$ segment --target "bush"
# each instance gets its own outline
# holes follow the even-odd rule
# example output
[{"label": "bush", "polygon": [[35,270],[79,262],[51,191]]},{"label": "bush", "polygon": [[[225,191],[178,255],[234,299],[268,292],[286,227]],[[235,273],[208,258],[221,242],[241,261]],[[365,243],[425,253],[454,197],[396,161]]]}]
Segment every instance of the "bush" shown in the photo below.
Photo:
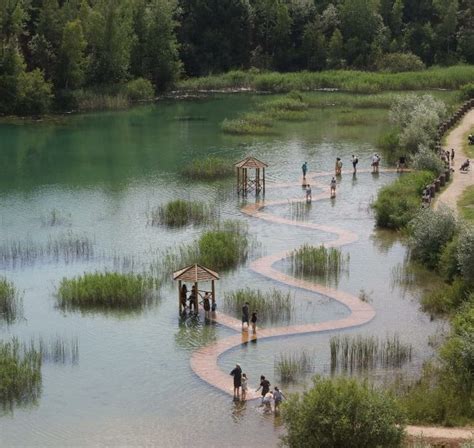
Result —
[{"label": "bush", "polygon": [[425,66],[422,60],[417,56],[411,53],[389,53],[384,55],[379,58],[376,64],[377,70],[384,72],[396,73],[399,72],[420,71],[425,69]]},{"label": "bush", "polygon": [[22,314],[22,297],[12,282],[10,282],[5,278],[0,277],[0,320],[4,320],[8,324],[12,323],[19,318]]},{"label": "bush", "polygon": [[317,376],[314,380],[313,388],[301,395],[293,395],[283,406],[283,418],[288,434],[282,438],[284,445],[293,448],[309,447],[314,448],[343,447],[359,448],[372,447],[400,447],[404,436],[404,416],[397,402],[389,395],[349,378],[323,379]]},{"label": "bush", "polygon": [[57,293],[58,304],[60,308],[67,310],[72,309],[139,309],[146,305],[152,298],[152,292],[156,286],[153,278],[146,276],[134,274],[106,273],[97,273],[86,273],[82,276],[71,279],[64,278],[60,284]]},{"label": "bush", "polygon": [[458,249],[458,253],[457,253],[460,270],[467,284],[474,287],[474,228],[471,226],[465,226],[460,233],[459,240]]},{"label": "bush", "polygon": [[128,82],[124,87],[124,94],[128,97],[130,101],[134,102],[146,100],[150,100],[154,98],[154,89],[152,84],[149,80],[142,78],[138,78]]},{"label": "bush", "polygon": [[451,210],[447,208],[441,208],[437,211],[430,208],[420,210],[409,224],[409,230],[411,235],[410,244],[412,251],[412,256],[423,263],[429,268],[433,269],[437,267],[441,253],[447,243],[451,241],[456,231],[456,220]]},{"label": "bush", "polygon": [[446,244],[441,253],[439,260],[438,266],[438,270],[443,277],[446,282],[452,282],[456,276],[460,274],[459,264],[458,259],[457,253],[458,247],[458,238],[456,235],[450,242]]},{"label": "bush", "polygon": [[445,171],[445,166],[441,159],[436,155],[434,151],[427,147],[426,145],[420,144],[418,147],[418,151],[411,157],[411,161],[413,168],[419,171],[430,171],[436,176],[438,176]]},{"label": "bush", "polygon": [[460,95],[462,100],[468,100],[474,98],[474,83],[470,83],[463,85],[460,89]]},{"label": "bush", "polygon": [[52,84],[44,79],[43,71],[36,69],[30,72],[24,72],[20,73],[18,80],[16,104],[16,113],[20,115],[41,115],[47,113],[50,109],[53,97],[52,92]]},{"label": "bush", "polygon": [[420,208],[421,200],[421,194],[426,185],[432,182],[433,176],[431,172],[422,171],[412,173],[404,174],[395,182],[382,188],[379,192],[376,200],[372,206],[375,212],[377,226],[386,228],[397,229],[404,228],[413,218]]},{"label": "bush", "polygon": [[434,314],[443,315],[452,313],[455,310],[465,301],[468,295],[468,289],[462,278],[457,278],[450,284],[444,284],[442,287],[430,292],[424,294],[421,300],[423,310]]}]

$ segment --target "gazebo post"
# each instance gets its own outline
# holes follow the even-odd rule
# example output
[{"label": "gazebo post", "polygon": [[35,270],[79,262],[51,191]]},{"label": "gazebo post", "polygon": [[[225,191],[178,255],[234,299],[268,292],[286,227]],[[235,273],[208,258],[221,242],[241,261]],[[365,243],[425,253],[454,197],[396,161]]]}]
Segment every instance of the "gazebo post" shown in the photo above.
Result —
[{"label": "gazebo post", "polygon": [[265,195],[265,167],[263,167],[263,192]]},{"label": "gazebo post", "polygon": [[237,191],[240,196],[240,168],[238,167],[236,168],[237,172]]},{"label": "gazebo post", "polygon": [[197,313],[199,312],[198,307],[198,282],[196,282],[194,283],[195,289],[195,301],[194,303],[195,313]]},{"label": "gazebo post", "polygon": [[211,282],[212,293],[211,291],[212,299],[212,304],[216,303],[215,302],[215,282],[213,279]]},{"label": "gazebo post", "polygon": [[178,290],[179,308],[179,312],[182,313],[182,290],[181,292],[182,286],[182,282],[180,279],[178,282]]}]

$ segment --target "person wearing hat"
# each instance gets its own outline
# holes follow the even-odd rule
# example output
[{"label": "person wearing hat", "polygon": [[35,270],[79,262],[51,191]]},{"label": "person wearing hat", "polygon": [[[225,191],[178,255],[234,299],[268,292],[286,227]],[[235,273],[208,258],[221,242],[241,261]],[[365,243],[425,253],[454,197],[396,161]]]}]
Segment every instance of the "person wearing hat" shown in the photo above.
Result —
[{"label": "person wearing hat", "polygon": [[234,398],[239,398],[240,396],[240,392],[242,377],[242,370],[239,364],[236,364],[235,368],[230,372],[230,375],[233,376],[234,394]]}]

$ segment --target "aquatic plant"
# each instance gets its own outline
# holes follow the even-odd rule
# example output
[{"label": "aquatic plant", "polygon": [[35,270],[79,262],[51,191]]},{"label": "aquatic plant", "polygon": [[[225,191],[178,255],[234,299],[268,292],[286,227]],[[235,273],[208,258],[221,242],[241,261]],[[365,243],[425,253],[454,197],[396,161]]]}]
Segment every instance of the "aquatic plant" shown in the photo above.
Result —
[{"label": "aquatic plant", "polygon": [[190,224],[199,224],[208,223],[217,216],[215,212],[209,205],[202,202],[196,201],[189,201],[177,199],[153,209],[149,220],[152,225],[165,225],[169,227],[178,227]]},{"label": "aquatic plant", "polygon": [[305,350],[299,352],[285,353],[281,353],[274,358],[274,368],[275,372],[279,377],[281,381],[286,383],[295,381],[306,373],[311,372],[314,368],[315,358],[315,354]]},{"label": "aquatic plant", "polygon": [[37,340],[33,338],[30,343],[30,348],[33,348],[40,353],[43,362],[47,362],[63,364],[69,363],[72,364],[76,364],[79,359],[79,345],[77,337],[68,339],[60,336],[56,336],[47,340],[41,337]]},{"label": "aquatic plant", "polygon": [[291,218],[295,220],[303,221],[308,219],[311,209],[311,202],[308,202],[299,200],[290,201],[290,210]]},{"label": "aquatic plant", "polygon": [[214,156],[209,156],[207,157],[193,160],[185,165],[181,172],[184,177],[195,180],[214,180],[224,178],[233,175],[233,166],[228,159]]},{"label": "aquatic plant", "polygon": [[23,311],[23,307],[22,294],[18,291],[13,282],[8,281],[7,278],[0,276],[0,322],[4,321],[8,324],[10,324],[22,317]]},{"label": "aquatic plant", "polygon": [[365,336],[359,335],[352,337],[347,335],[343,336],[335,336],[330,339],[331,369],[333,373],[339,370],[346,372],[348,371],[373,369],[377,367],[391,368],[400,367],[405,363],[411,360],[413,348],[410,344],[406,344],[400,341],[398,333],[381,340],[373,336]]},{"label": "aquatic plant", "polygon": [[148,275],[142,275],[130,273],[126,274],[122,274],[111,272],[100,273],[99,271],[94,273],[86,273],[82,275],[71,279],[63,278],[58,288],[56,296],[59,307],[65,310],[114,309],[131,310],[143,308],[151,302],[153,298],[153,292],[158,286],[156,280],[152,277]]},{"label": "aquatic plant", "polygon": [[327,248],[323,245],[317,247],[306,244],[291,252],[290,259],[293,271],[297,274],[314,275],[327,277],[328,276],[333,276],[337,277],[339,273],[347,267],[350,255],[344,256],[339,248]]},{"label": "aquatic plant", "polygon": [[27,348],[21,345],[17,338],[13,338],[10,342],[0,341],[0,404],[4,410],[11,410],[14,405],[21,405],[35,402],[40,395],[42,378],[41,373],[42,358],[40,352],[34,348]]},{"label": "aquatic plant", "polygon": [[[269,135],[273,133],[272,128],[273,124],[268,122],[269,120],[265,114],[247,114],[239,118],[233,119],[224,119],[221,125],[221,128],[224,133],[238,135]],[[250,115],[253,118],[249,118]]]},{"label": "aquatic plant", "polygon": [[59,210],[53,208],[46,214],[48,215],[41,217],[43,226],[47,226],[52,227],[56,226],[71,225],[71,215],[65,215]]},{"label": "aquatic plant", "polygon": [[243,305],[248,301],[250,311],[254,310],[258,310],[259,320],[272,322],[283,321],[289,321],[295,308],[294,301],[290,293],[284,293],[280,290],[274,289],[264,292],[247,288],[224,294],[223,307],[224,311],[228,312],[240,317]]}]

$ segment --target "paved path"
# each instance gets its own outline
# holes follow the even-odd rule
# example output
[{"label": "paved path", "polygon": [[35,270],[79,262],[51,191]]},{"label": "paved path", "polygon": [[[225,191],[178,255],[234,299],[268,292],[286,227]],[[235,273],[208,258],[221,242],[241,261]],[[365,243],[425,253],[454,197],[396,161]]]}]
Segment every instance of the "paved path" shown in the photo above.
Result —
[{"label": "paved path", "polygon": [[454,170],[455,169],[452,182],[449,185],[438,197],[433,207],[437,208],[441,205],[445,205],[451,208],[457,216],[458,212],[457,202],[463,191],[469,186],[474,184],[474,167],[471,163],[471,168],[466,174],[459,171],[461,164],[468,158],[463,149],[463,145],[467,134],[474,124],[474,109],[465,115],[458,126],[450,132],[446,139],[445,149],[455,148]]}]

